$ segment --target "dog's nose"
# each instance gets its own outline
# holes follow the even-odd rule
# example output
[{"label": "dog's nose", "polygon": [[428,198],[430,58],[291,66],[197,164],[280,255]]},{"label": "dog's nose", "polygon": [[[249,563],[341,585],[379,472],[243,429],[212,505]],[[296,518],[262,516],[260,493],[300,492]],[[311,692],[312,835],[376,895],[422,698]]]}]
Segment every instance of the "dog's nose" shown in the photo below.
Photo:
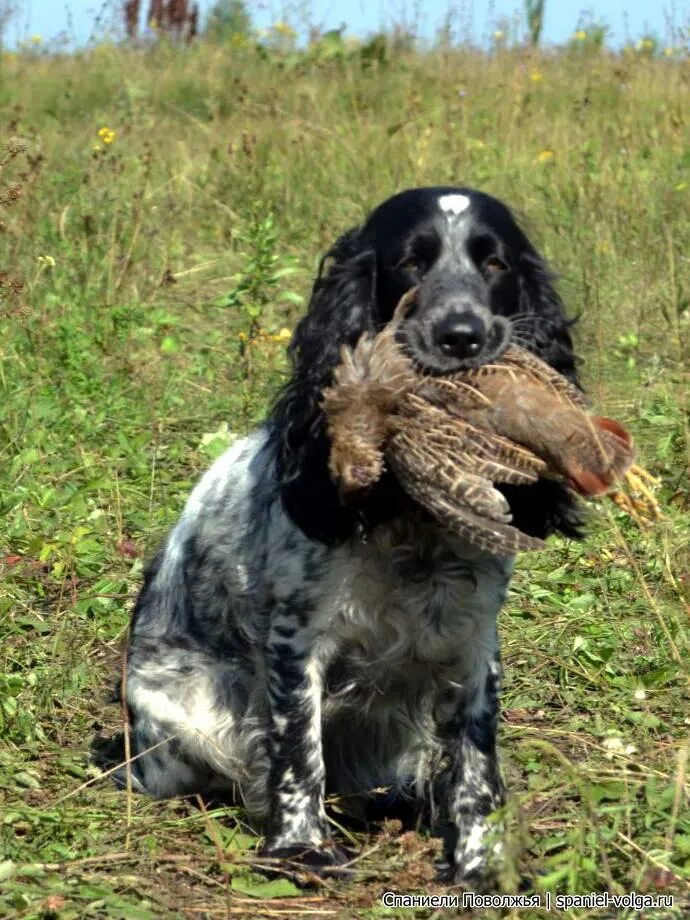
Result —
[{"label": "dog's nose", "polygon": [[451,314],[436,324],[434,331],[434,339],[437,346],[444,355],[457,358],[468,358],[475,357],[481,352],[486,340],[486,328],[482,319],[472,313],[465,313]]}]

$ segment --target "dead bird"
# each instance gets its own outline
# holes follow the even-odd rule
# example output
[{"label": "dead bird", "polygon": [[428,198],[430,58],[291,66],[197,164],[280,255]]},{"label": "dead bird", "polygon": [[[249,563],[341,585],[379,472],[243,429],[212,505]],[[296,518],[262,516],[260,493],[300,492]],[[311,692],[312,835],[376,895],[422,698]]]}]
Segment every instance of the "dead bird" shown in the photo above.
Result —
[{"label": "dead bird", "polygon": [[395,324],[389,324],[378,336],[364,335],[353,349],[345,347],[332,386],[324,391],[323,402],[331,444],[329,468],[344,501],[356,500],[379,479],[387,463],[409,495],[442,523],[477,546],[500,555],[540,547],[543,542],[512,527],[508,501],[494,484],[529,484],[546,475],[562,477],[577,493],[590,498],[610,491],[633,463],[633,444],[629,433],[614,420],[588,414],[586,397],[576,387],[527,350],[511,345],[497,362],[445,376],[423,376],[395,341]]}]

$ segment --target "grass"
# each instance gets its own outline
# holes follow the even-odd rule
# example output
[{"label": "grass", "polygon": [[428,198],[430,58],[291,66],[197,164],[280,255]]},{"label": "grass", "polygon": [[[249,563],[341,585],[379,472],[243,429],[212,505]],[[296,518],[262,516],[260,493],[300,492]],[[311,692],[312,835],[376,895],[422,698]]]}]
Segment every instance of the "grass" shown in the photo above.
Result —
[{"label": "grass", "polygon": [[[1,57],[0,105],[7,149],[0,174],[1,258],[0,424],[2,432],[0,586],[0,915],[11,917],[327,917],[440,916],[432,911],[385,911],[377,901],[383,891],[439,891],[430,868],[434,842],[391,825],[366,839],[356,884],[334,884],[305,895],[286,882],[268,882],[251,871],[256,841],[240,813],[181,802],[155,803],[116,792],[87,762],[88,741],[95,732],[116,730],[120,714],[108,701],[142,567],[180,511],[192,483],[224,445],[258,421],[285,374],[284,339],[300,311],[321,251],[374,204],[400,187],[464,182],[503,197],[525,216],[529,232],[562,273],[562,291],[574,314],[586,383],[595,403],[634,431],[642,461],[657,477],[665,519],[640,529],[611,503],[595,506],[586,542],[552,541],[546,551],[523,557],[501,625],[506,671],[502,751],[511,797],[506,816],[512,847],[540,893],[643,892],[674,894],[676,909],[645,913],[645,919],[679,917],[690,902],[690,811],[688,807],[688,419],[690,150],[687,107],[690,61],[642,52],[612,56],[588,45],[550,54],[500,48],[495,54],[439,49],[424,53],[378,45],[286,54],[239,44],[228,47],[125,49],[104,45],[69,57],[27,52]],[[631,911],[534,909],[480,914],[524,918],[638,916]]]}]

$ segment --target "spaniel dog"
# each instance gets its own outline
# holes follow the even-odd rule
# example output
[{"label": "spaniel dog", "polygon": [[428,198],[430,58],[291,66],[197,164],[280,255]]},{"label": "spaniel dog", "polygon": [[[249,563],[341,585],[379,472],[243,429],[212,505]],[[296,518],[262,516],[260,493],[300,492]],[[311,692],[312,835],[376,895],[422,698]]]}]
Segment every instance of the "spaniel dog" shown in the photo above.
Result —
[{"label": "spaniel dog", "polygon": [[[376,208],[363,225],[342,235],[322,261],[307,313],[298,324],[290,348],[292,375],[264,425],[230,447],[200,480],[165,545],[149,569],[132,620],[125,682],[131,734],[131,782],[154,797],[238,791],[250,814],[264,824],[265,854],[327,869],[345,860],[344,851],[330,842],[324,795],[362,793],[384,785],[392,796],[420,804],[443,837],[450,879],[475,887],[489,878],[493,859],[487,818],[505,799],[495,750],[500,672],[496,622],[511,576],[513,559],[479,551],[439,525],[409,499],[389,472],[360,501],[343,505],[328,472],[329,443],[320,403],[344,347],[388,323],[401,296],[414,285],[419,291],[398,332],[402,345],[426,373],[443,374],[495,360],[510,342],[519,342],[573,381],[577,368],[567,318],[547,267],[504,203],[468,188],[436,187],[402,191]],[[577,513],[563,485],[542,479],[534,485],[504,488],[516,526],[533,535],[577,533]]]}]

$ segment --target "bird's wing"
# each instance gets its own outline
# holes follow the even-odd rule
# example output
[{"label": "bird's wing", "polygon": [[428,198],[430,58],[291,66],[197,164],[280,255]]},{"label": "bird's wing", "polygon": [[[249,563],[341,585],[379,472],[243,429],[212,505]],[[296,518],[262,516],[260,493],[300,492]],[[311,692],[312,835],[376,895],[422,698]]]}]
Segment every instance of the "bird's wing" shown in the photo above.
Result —
[{"label": "bird's wing", "polygon": [[[499,555],[513,555],[519,552],[543,547],[543,541],[523,533],[503,520],[490,519],[484,512],[484,507],[477,513],[471,505],[462,503],[442,490],[429,485],[415,468],[409,471],[402,456],[397,455],[389,460],[401,483],[410,496],[429,512],[438,522],[480,549]],[[479,494],[472,486],[471,490],[475,499]],[[487,483],[490,490],[500,495],[496,490],[491,489],[491,484]]]},{"label": "bird's wing", "polygon": [[429,510],[437,495],[445,495],[449,503],[460,508],[465,507],[476,515],[483,516],[493,521],[507,523],[511,520],[510,508],[506,499],[493,485],[490,480],[464,468],[456,462],[441,458],[433,453],[426,453],[418,442],[408,443],[405,435],[396,435],[389,444],[386,456],[391,467],[408,494]]},{"label": "bird's wing", "polygon": [[424,451],[425,456],[435,457],[444,462],[495,481],[522,484],[533,483],[546,469],[546,464],[530,450],[490,431],[483,430],[454,415],[428,403],[416,393],[407,393],[401,401],[398,414],[399,420],[392,427],[401,435],[400,442],[404,442],[407,449]]}]

